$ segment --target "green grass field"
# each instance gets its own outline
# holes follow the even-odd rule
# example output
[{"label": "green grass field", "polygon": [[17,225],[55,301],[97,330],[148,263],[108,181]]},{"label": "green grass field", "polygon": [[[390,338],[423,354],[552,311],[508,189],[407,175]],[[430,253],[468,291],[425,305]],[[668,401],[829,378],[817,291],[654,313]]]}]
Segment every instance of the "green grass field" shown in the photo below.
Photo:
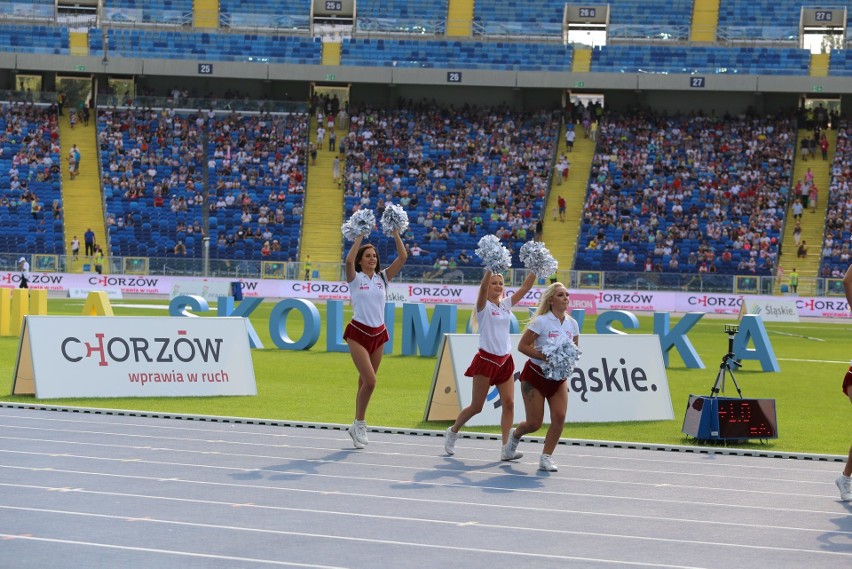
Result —
[{"label": "green grass field", "polygon": [[[767,324],[770,339],[781,368],[781,373],[760,373],[757,362],[748,362],[735,376],[746,398],[776,398],[779,438],[764,444],[753,442],[747,446],[769,450],[845,455],[850,445],[850,404],[839,388],[850,358],[847,345],[852,323],[845,321],[829,321]],[[258,397],[65,399],[47,401],[51,404],[180,413],[280,419],[313,422],[350,423],[353,419],[356,372],[347,353],[326,353],[324,329],[319,341],[310,351],[282,351],[273,347],[267,325],[274,302],[265,302],[251,315],[252,322],[266,348],[252,351],[258,390]],[[680,431],[689,393],[708,395],[728,345],[723,325],[735,323],[735,319],[704,318],[688,335],[707,368],[702,370],[686,369],[677,353],[672,352],[668,377],[675,415],[675,421],[568,424],[563,435],[569,438],[675,444],[691,444]],[[380,380],[368,413],[369,425],[444,430],[450,423],[422,421],[437,358],[386,355],[378,374]],[[18,338],[0,338],[0,390],[3,401],[34,402],[32,397],[5,395],[10,393],[18,344]],[[168,300],[149,301],[127,300],[113,302],[115,315],[164,315]],[[81,314],[83,301],[49,300],[49,314]],[[301,317],[295,312],[288,318],[288,332],[294,340],[302,333]],[[652,333],[652,316],[641,316],[639,333]],[[463,332],[470,310],[459,310],[458,320],[459,332]],[[583,333],[593,333],[595,317],[589,316],[584,324]],[[397,315],[396,346],[399,346],[401,311]],[[498,428],[477,427],[469,430],[499,432]],[[729,380],[725,395],[737,396]],[[318,304],[323,328],[325,324],[324,305]]]}]

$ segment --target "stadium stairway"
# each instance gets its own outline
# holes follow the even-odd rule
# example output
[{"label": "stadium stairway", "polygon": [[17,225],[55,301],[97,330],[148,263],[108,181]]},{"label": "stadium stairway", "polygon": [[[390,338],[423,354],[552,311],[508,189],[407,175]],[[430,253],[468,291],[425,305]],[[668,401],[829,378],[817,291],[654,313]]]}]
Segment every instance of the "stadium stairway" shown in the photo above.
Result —
[{"label": "stadium stairway", "polygon": [[695,0],[693,6],[692,21],[690,29],[690,42],[706,42],[710,43],[715,42],[718,24],[718,17],[720,4],[720,0]]},{"label": "stadium stairway", "polygon": [[448,4],[447,21],[445,32],[447,36],[456,37],[470,37],[472,34],[472,26],[474,10],[474,0],[449,0]]},{"label": "stadium stairway", "polygon": [[[776,279],[775,292],[780,293],[782,284],[788,284],[790,271],[796,267],[800,277],[798,294],[802,296],[812,296],[816,294],[816,278],[819,274],[830,179],[830,172],[836,147],[836,131],[825,131],[829,144],[829,153],[828,160],[823,160],[819,155],[804,162],[798,150],[791,182],[791,191],[798,181],[804,179],[807,169],[811,168],[818,191],[816,212],[811,212],[810,207],[804,210],[801,222],[801,240],[807,241],[808,252],[806,258],[798,258],[793,232],[795,227],[792,211],[788,206],[782,251],[778,265],[784,269],[783,278]],[[812,136],[812,130],[800,129],[797,138],[797,149],[799,149],[802,138]]]},{"label": "stadium stairway", "polygon": [[[583,210],[591,165],[595,150],[595,142],[583,136],[582,127],[576,125],[577,134],[572,152],[568,153],[565,138],[565,126],[560,131],[557,153],[557,161],[564,153],[568,158],[570,165],[568,180],[559,185],[557,181],[557,174],[554,169],[546,210],[544,212],[542,240],[559,263],[558,277],[564,284],[570,282],[568,271],[572,269],[576,251],[578,235],[582,222]],[[558,210],[558,198],[561,194],[566,200],[565,221],[554,220],[553,212]]]},{"label": "stadium stairway", "polygon": [[77,56],[88,56],[89,52],[88,31],[69,31],[69,46],[70,54]]},{"label": "stadium stairway", "polygon": [[592,49],[575,48],[573,51],[572,72],[577,73],[590,72],[590,69],[592,53]]},{"label": "stadium stairway", "polygon": [[809,75],[815,77],[827,77],[830,64],[830,53],[823,54],[811,54],[809,70]]},{"label": "stadium stairway", "polygon": [[[318,148],[316,164],[312,166],[308,158],[308,171],[300,251],[300,260],[304,263],[309,255],[313,277],[324,280],[337,280],[341,278],[340,271],[342,240],[341,228],[344,205],[342,188],[333,180],[333,162],[338,151],[328,151],[328,136]],[[316,144],[317,123],[316,118],[311,117],[310,141]],[[338,143],[348,133],[344,130],[336,128]],[[345,161],[341,160],[341,175],[344,171]]]},{"label": "stadium stairway", "polygon": [[322,55],[321,64],[325,66],[340,66],[341,60],[341,42],[324,41],[322,45]]},{"label": "stadium stairway", "polygon": [[[69,272],[83,272],[85,264],[93,272],[92,258],[85,258],[84,234],[90,226],[96,237],[96,242],[103,248],[105,259],[109,257],[110,252],[106,242],[103,203],[101,196],[98,162],[100,155],[97,148],[95,120],[91,120],[88,127],[78,122],[74,129],[70,128],[67,110],[65,116],[61,117],[60,130],[62,185],[62,196],[65,245]],[[81,154],[79,174],[74,180],[70,178],[67,158],[73,144],[76,144]],[[80,255],[77,261],[72,260],[70,243],[75,234],[80,242]]]},{"label": "stadium stairway", "polygon": [[198,28],[219,28],[219,0],[193,0],[193,27]]}]

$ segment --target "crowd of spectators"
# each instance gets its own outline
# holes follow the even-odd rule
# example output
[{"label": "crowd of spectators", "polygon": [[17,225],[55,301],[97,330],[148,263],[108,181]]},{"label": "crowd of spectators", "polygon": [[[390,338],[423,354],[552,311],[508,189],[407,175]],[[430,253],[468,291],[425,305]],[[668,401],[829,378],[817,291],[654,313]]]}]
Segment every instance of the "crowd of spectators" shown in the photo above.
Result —
[{"label": "crowd of spectators", "polygon": [[[497,234],[516,255],[523,242],[532,239],[536,223],[541,218],[560,123],[558,113],[546,112],[520,113],[504,107],[482,108],[467,106],[456,108],[430,103],[405,103],[395,110],[382,110],[369,108],[352,110],[349,134],[338,144],[346,162],[341,177],[345,195],[347,217],[362,207],[371,207],[379,219],[388,203],[403,205],[412,224],[404,239],[411,250],[409,265],[420,266],[434,278],[468,264],[479,239],[486,234]],[[378,238],[380,253],[392,254],[392,241]]]},{"label": "crowd of spectators", "polygon": [[26,103],[10,103],[3,105],[0,111],[0,182],[2,186],[0,193],[0,241],[6,251],[62,254],[64,250],[62,221],[60,153],[57,105],[43,106]]},{"label": "crowd of spectators", "polygon": [[826,215],[824,237],[821,254],[820,276],[827,278],[843,278],[850,261],[850,237],[852,237],[852,123],[847,119],[840,119],[837,124],[837,142],[831,174]]},{"label": "crowd of spectators", "polygon": [[[278,259],[297,250],[305,181],[305,145],[307,141],[307,121],[305,115],[237,114],[220,115],[212,111],[180,113],[172,109],[123,109],[111,108],[98,113],[98,139],[102,158],[103,183],[108,209],[107,220],[115,254],[161,256],[200,256],[204,208],[203,169],[208,168],[208,203],[210,234],[213,257],[257,259],[267,256]],[[207,157],[204,152],[206,136]]]},{"label": "crowd of spectators", "polygon": [[597,151],[593,159],[575,268],[590,270],[743,274],[770,275],[776,264],[787,204],[795,145],[795,122],[792,117],[746,115],[717,117],[698,114],[671,117],[646,111],[623,115],[605,116],[599,129]]}]

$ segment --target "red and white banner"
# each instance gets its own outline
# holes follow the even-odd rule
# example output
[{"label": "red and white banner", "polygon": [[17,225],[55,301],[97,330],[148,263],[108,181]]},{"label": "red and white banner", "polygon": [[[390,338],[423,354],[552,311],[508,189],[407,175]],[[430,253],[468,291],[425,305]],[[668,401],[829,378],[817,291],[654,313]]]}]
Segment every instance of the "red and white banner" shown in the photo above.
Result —
[{"label": "red and white banner", "polygon": [[[572,308],[583,308],[589,313],[612,310],[623,310],[635,312],[699,312],[738,315],[745,297],[739,294],[647,291],[634,291],[571,289]],[[30,288],[55,291],[84,290],[114,290],[126,294],[152,294],[173,296],[176,290],[184,294],[205,288],[215,295],[215,291],[229,291],[230,283],[237,279],[174,276],[70,274],[66,273],[35,273],[31,275]],[[300,298],[312,300],[349,300],[349,286],[344,282],[263,279],[239,279],[244,297],[282,298]],[[389,287],[389,299],[398,303],[409,302],[416,303],[470,305],[475,303],[479,287],[475,285],[425,284],[392,282]],[[850,318],[850,307],[843,297],[780,297],[749,295],[748,300],[773,299],[793,300],[799,317]],[[0,271],[0,288],[13,288],[19,286],[20,272]],[[536,287],[527,294],[520,306],[536,306],[544,287]]]}]

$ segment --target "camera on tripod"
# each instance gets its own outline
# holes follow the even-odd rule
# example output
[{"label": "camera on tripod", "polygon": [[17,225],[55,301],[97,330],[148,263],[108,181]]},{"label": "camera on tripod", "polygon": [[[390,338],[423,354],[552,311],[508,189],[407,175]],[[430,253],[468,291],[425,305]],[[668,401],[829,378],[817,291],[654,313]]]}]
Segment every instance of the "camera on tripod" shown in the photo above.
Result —
[{"label": "camera on tripod", "polygon": [[[736,335],[739,331],[739,325],[724,325],[724,331],[728,338],[728,352],[723,356],[721,368],[731,370],[731,364],[738,368],[742,367],[742,363],[736,360],[733,351],[733,345]],[[718,390],[715,385],[713,393],[718,393]],[[722,379],[722,391],[724,391],[724,379]],[[738,392],[740,388],[737,386]],[[734,382],[736,386],[735,379]],[[740,395],[742,397],[741,392]]]}]

